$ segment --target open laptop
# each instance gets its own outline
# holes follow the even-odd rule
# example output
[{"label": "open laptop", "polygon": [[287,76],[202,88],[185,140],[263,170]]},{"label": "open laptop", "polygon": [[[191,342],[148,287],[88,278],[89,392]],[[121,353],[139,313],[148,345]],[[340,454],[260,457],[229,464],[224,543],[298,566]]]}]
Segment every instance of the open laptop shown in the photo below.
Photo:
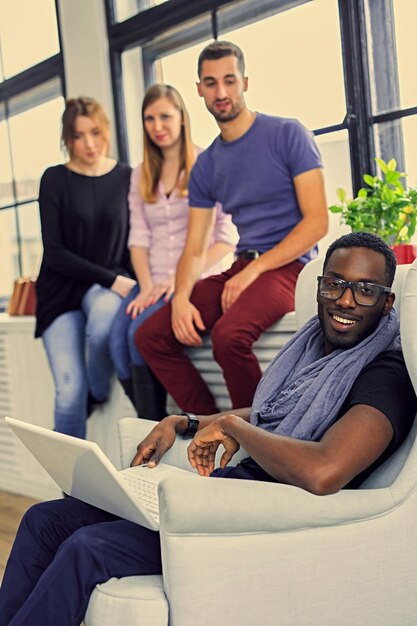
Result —
[{"label": "open laptop", "polygon": [[159,530],[159,515],[158,484],[163,478],[173,473],[197,477],[197,474],[165,464],[160,464],[154,468],[139,466],[120,471],[116,469],[96,443],[57,432],[9,417],[5,417],[6,422],[28,449],[65,493],[97,507],[153,530]]}]

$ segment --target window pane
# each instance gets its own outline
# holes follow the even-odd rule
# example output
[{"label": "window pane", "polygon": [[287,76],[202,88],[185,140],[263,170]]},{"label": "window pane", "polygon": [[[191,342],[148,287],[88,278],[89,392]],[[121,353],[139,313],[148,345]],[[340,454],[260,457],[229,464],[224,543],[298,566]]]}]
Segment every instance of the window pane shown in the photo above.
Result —
[{"label": "window pane", "polygon": [[26,276],[37,275],[39,271],[42,253],[41,230],[39,212],[39,206],[37,202],[24,205],[18,207],[19,226],[21,242],[22,266],[22,273]]},{"label": "window pane", "polygon": [[415,69],[417,57],[417,39],[416,35],[417,17],[417,3],[409,0],[394,0],[393,4],[394,8],[396,40],[400,88],[401,108],[405,108],[417,105],[417,83],[415,75]]},{"label": "window pane", "polygon": [[[352,197],[351,169],[350,160],[349,142],[347,129],[337,132],[321,135],[316,137],[316,141],[319,147],[323,160],[327,199],[328,205],[338,202],[336,191],[340,186],[345,189],[349,197]],[[319,246],[320,254],[325,254],[327,248],[335,239],[343,234],[350,232],[350,228],[340,224],[340,216],[337,214],[329,214],[329,232],[320,242]]]},{"label": "window pane", "polygon": [[10,158],[9,140],[7,130],[7,122],[4,120],[0,122],[0,161],[1,165],[0,170],[0,206],[6,206],[14,202],[12,184],[12,172]]},{"label": "window pane", "polygon": [[54,0],[8,0],[0,0],[0,36],[2,49],[4,78],[8,78],[49,57],[59,53],[59,44],[55,4]]},{"label": "window pane", "polygon": [[127,19],[140,12],[164,3],[169,0],[115,0],[115,4],[116,20],[119,22]]},{"label": "window pane", "polygon": [[0,211],[0,263],[1,267],[0,276],[0,296],[8,295],[12,292],[13,282],[19,275],[18,251],[16,231],[16,214],[14,209],[5,209]]},{"label": "window pane", "polygon": [[407,180],[410,187],[417,187],[417,140],[416,142],[417,134],[417,116],[405,117],[402,121],[405,156],[405,169],[408,175]]},{"label": "window pane", "polygon": [[412,116],[393,121],[376,125],[374,135],[381,140],[376,143],[376,151],[377,155],[387,161],[391,158],[394,158],[401,163],[401,155],[395,154],[386,154],[384,151],[383,139],[393,133],[402,136],[403,149],[404,155],[404,164],[400,166],[402,170],[407,172],[407,177],[406,182],[409,187],[417,187],[417,143],[415,139],[417,136],[417,116]]},{"label": "window pane", "polygon": [[274,115],[297,118],[311,130],[343,122],[346,110],[338,6],[337,0],[315,0],[255,23],[227,33],[222,32],[220,38],[227,38],[241,47],[244,52],[249,80],[249,87],[246,100],[250,109]]},{"label": "window pane", "polygon": [[203,99],[198,96],[196,85],[197,77],[197,61],[200,51],[211,41],[205,41],[168,56],[161,59],[161,69],[164,82],[175,86],[181,94],[188,110],[190,114],[192,135],[194,142],[198,145],[203,148],[207,147],[219,133],[219,129],[212,115],[206,110]]},{"label": "window pane", "polygon": [[417,105],[417,83],[415,79],[415,62],[417,58],[417,40],[415,34],[417,19],[417,3],[406,0],[367,0],[365,7],[366,11],[368,47],[368,54],[370,63],[372,102],[373,112],[377,114],[410,107]]},{"label": "window pane", "polygon": [[60,146],[60,120],[64,106],[63,98],[59,97],[48,102],[13,116],[9,119],[14,170],[17,186],[17,196],[20,201],[36,198],[38,194],[38,187],[40,178],[43,172],[48,166],[63,162],[64,156]]},{"label": "window pane", "polygon": [[[341,123],[346,113],[339,21],[337,2],[333,0],[317,0],[276,15],[231,32],[221,32],[218,38],[225,38],[238,44],[244,51],[249,79],[249,88],[245,98],[250,109],[271,114],[298,118],[307,127],[313,129]],[[196,68],[198,55],[209,40],[161,59],[163,81],[178,87],[190,112],[194,140],[202,147],[207,146],[219,132],[217,126],[211,115],[207,113],[202,99],[198,97],[195,82],[197,78]],[[301,49],[309,52],[300,54]]]}]

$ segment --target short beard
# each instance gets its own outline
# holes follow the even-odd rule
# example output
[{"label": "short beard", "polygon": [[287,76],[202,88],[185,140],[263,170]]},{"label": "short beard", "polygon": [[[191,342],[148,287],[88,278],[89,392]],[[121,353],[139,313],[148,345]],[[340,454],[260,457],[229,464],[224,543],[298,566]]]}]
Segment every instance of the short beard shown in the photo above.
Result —
[{"label": "short beard", "polygon": [[243,106],[232,105],[232,106],[229,112],[219,112],[214,108],[207,106],[208,111],[212,114],[216,121],[222,123],[231,121],[237,118],[243,109]]},{"label": "short beard", "polygon": [[361,337],[355,340],[349,340],[343,337],[329,337],[325,332],[325,338],[327,342],[331,346],[333,350],[341,349],[343,350],[347,350],[354,347],[359,343],[366,337]]},{"label": "short beard", "polygon": [[318,307],[318,315],[325,341],[334,350],[340,349],[347,350],[356,346],[373,333],[379,325],[382,315],[382,310],[381,313],[381,317],[375,319],[373,324],[364,329],[355,336],[349,338],[341,334],[340,335],[328,333],[324,322],[325,310],[324,312],[323,307],[319,302]]}]

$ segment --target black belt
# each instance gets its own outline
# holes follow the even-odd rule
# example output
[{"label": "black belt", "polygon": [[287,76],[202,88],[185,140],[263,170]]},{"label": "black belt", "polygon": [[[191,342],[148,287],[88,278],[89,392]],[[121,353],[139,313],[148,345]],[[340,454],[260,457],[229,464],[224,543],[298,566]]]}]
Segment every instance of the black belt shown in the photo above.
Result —
[{"label": "black belt", "polygon": [[258,258],[258,257],[263,253],[259,251],[254,249],[250,249],[237,253],[236,258],[241,259],[253,260]]}]

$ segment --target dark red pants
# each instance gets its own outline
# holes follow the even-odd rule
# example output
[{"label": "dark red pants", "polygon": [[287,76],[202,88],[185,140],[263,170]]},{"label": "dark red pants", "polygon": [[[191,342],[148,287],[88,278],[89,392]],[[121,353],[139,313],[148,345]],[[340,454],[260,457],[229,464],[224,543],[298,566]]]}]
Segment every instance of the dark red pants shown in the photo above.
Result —
[{"label": "dark red pants", "polygon": [[[234,409],[251,406],[255,391],[262,374],[258,361],[252,350],[252,345],[265,330],[294,308],[294,294],[297,277],[303,266],[298,260],[279,269],[266,272],[257,278],[239,297],[224,315],[221,308],[221,295],[225,282],[251,261],[239,259],[227,271],[200,281],[194,286],[190,301],[198,308],[207,330],[210,331],[214,357],[221,367]],[[144,323],[135,333],[135,343],[147,363],[181,409],[199,414],[211,414],[218,411],[214,398],[201,376],[184,351],[184,347],[175,337],[171,327],[171,305],[167,304]]]}]

